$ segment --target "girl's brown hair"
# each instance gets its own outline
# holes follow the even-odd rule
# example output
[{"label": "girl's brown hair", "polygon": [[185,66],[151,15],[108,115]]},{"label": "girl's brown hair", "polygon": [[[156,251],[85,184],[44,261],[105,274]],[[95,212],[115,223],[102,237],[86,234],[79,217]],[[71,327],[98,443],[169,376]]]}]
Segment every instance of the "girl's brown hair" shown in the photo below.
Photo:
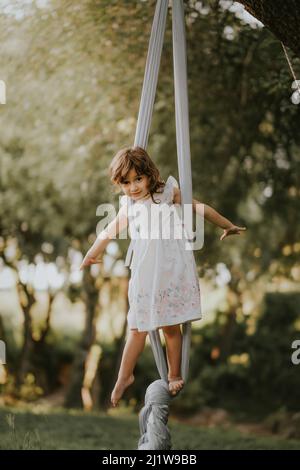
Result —
[{"label": "girl's brown hair", "polygon": [[156,203],[153,198],[153,194],[162,192],[161,189],[165,187],[165,183],[161,178],[158,170],[148,154],[143,148],[137,146],[135,147],[127,147],[120,150],[117,153],[114,157],[109,167],[109,171],[111,182],[116,185],[122,183],[126,178],[130,170],[134,168],[138,175],[146,175],[149,179],[149,185],[148,189],[150,193],[152,201]]}]

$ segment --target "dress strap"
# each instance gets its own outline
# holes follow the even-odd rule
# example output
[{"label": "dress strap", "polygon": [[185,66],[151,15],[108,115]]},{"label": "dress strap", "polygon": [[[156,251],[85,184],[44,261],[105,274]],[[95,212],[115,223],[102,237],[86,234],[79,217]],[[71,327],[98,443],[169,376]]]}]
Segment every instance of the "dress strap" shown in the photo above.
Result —
[{"label": "dress strap", "polygon": [[167,179],[164,190],[164,196],[165,202],[170,203],[172,203],[174,195],[174,187],[179,188],[179,186],[177,181],[171,174]]}]

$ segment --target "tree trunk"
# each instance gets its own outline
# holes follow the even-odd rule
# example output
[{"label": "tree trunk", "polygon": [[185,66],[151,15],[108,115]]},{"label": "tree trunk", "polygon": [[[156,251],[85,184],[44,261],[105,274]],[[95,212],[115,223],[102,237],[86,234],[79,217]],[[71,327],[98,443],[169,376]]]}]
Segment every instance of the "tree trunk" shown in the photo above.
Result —
[{"label": "tree trunk", "polygon": [[22,305],[23,309],[24,316],[23,343],[21,351],[19,365],[16,376],[16,383],[18,389],[24,381],[26,374],[31,368],[31,364],[30,360],[33,347],[32,330],[31,309],[36,301],[34,296],[32,292],[27,288],[26,284],[24,284],[19,281],[18,286],[18,290],[22,289],[26,293],[27,301],[27,305]]},{"label": "tree trunk", "polygon": [[82,339],[77,351],[72,368],[71,379],[66,398],[65,406],[81,408],[83,407],[82,390],[85,372],[85,363],[90,349],[94,342],[96,334],[95,319],[96,308],[99,294],[98,290],[96,289],[94,280],[87,268],[84,272],[83,282],[84,294],[84,299],[86,307],[86,320],[85,327]]},{"label": "tree trunk", "polygon": [[50,331],[50,327],[52,308],[53,302],[56,296],[49,292],[49,301],[46,315],[45,324],[41,331],[39,339],[33,339],[33,343],[31,361],[34,367],[34,371],[36,378],[36,382],[43,390],[45,394],[51,393],[55,387],[57,382],[57,377],[53,375],[52,370],[49,371],[45,365],[45,358],[47,354],[47,349],[49,346],[46,342],[47,336]]},{"label": "tree trunk", "polygon": [[243,5],[248,12],[264,24],[275,36],[295,53],[300,58],[300,2],[293,0],[278,0],[274,1],[270,0],[236,0]]},{"label": "tree trunk", "polygon": [[[128,283],[130,279],[126,278],[125,283],[125,288],[123,294],[125,297],[125,308],[124,321],[121,335],[115,341],[115,352],[112,365],[111,366],[112,373],[109,378],[109,380],[105,389],[105,394],[101,396],[100,402],[104,410],[107,410],[111,405],[111,401],[110,399],[113,388],[117,379],[122,358],[125,342],[127,330],[127,313],[129,308],[128,295]],[[100,375],[101,373],[101,363],[100,365]],[[103,391],[103,387],[101,391]]]}]

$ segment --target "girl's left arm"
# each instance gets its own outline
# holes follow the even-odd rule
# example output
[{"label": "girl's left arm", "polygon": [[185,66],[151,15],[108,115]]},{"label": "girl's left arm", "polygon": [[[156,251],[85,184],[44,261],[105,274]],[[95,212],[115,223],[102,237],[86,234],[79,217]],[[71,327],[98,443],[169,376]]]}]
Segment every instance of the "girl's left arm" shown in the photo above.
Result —
[{"label": "girl's left arm", "polygon": [[[239,227],[235,225],[230,221],[219,213],[212,207],[206,204],[202,203],[195,199],[193,199],[193,211],[205,218],[205,219],[223,229],[224,231],[219,240],[223,240],[226,236],[234,234],[240,234],[240,231],[245,231],[247,227]],[[181,204],[181,196],[179,188],[174,188],[174,203]]]}]

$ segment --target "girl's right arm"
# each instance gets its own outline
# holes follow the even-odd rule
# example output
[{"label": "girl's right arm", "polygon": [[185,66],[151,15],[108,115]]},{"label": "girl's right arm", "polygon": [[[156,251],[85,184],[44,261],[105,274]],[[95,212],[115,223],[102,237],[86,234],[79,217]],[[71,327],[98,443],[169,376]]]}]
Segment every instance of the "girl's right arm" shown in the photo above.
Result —
[{"label": "girl's right arm", "polygon": [[80,270],[87,266],[89,266],[92,264],[101,263],[102,259],[98,259],[99,255],[103,256],[102,255],[110,241],[117,236],[117,234],[127,227],[128,224],[127,209],[126,205],[123,205],[120,209],[117,215],[113,221],[109,223],[105,229],[101,231],[91,248],[87,252],[80,266]]}]

